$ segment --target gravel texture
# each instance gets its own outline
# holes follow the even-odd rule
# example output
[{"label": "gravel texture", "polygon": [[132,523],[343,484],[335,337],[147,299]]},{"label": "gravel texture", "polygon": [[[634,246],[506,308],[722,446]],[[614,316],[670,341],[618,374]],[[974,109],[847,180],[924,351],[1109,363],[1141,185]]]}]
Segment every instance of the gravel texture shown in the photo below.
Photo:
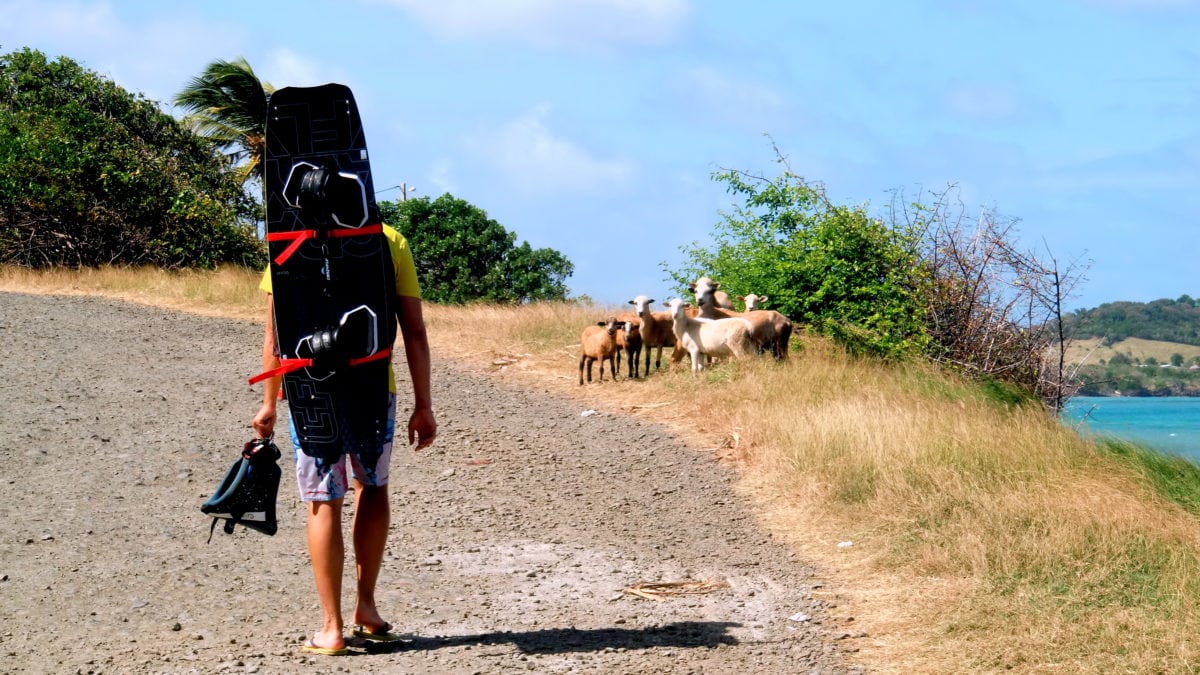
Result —
[{"label": "gravel texture", "polygon": [[[262,328],[257,323],[200,317],[102,299],[0,293],[0,389],[0,481],[9,496],[0,509],[7,527],[0,541],[0,672],[289,672],[502,673],[511,671],[637,673],[837,673],[858,671],[842,634],[812,590],[821,586],[811,569],[758,529],[745,500],[733,490],[734,473],[705,454],[684,446],[660,426],[603,409],[584,417],[579,402],[529,390],[449,361],[434,361],[434,396],[440,428],[437,444],[421,454],[398,448],[392,468],[393,524],[378,593],[381,611],[408,639],[388,650],[351,641],[350,657],[304,656],[297,647],[320,619],[304,544],[304,508],[296,497],[289,443],[283,440],[280,530],[274,538],[240,528],[231,537],[218,529],[208,545],[209,520],[198,511],[250,435],[248,425],[261,395],[244,380],[257,371]],[[719,580],[729,585],[709,593],[650,600],[622,592],[633,583]],[[346,608],[352,608],[353,555],[347,555]],[[406,382],[401,381],[400,420],[407,419]]]}]

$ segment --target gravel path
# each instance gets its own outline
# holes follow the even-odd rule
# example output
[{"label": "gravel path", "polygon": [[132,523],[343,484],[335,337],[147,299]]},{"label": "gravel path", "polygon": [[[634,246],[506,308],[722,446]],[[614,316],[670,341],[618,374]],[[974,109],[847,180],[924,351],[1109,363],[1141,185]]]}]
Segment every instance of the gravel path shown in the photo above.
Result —
[{"label": "gravel path", "polygon": [[[380,586],[380,608],[410,638],[397,649],[380,652],[352,642],[353,656],[340,658],[302,656],[297,644],[320,621],[303,541],[303,513],[286,456],[279,500],[280,530],[274,538],[241,529],[205,543],[210,523],[198,510],[250,434],[247,425],[261,395],[244,382],[257,369],[261,327],[254,323],[199,317],[101,299],[0,293],[0,460],[0,480],[9,494],[0,511],[7,524],[0,545],[0,672],[294,672],[495,673],[508,671],[646,673],[789,673],[858,671],[839,647],[841,634],[810,591],[819,585],[810,569],[757,529],[746,504],[732,489],[733,474],[705,454],[685,448],[661,427],[604,410],[584,418],[577,402],[521,389],[442,360],[434,364],[435,405],[441,426],[437,445],[419,454],[399,449],[392,463],[393,526]],[[725,580],[726,589],[653,601],[622,593],[630,584],[704,579]]]}]

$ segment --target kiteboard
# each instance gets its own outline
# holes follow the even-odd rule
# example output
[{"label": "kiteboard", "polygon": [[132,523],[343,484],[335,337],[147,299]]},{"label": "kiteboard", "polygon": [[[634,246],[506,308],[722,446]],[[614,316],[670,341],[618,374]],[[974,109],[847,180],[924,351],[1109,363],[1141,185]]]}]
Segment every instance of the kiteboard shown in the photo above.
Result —
[{"label": "kiteboard", "polygon": [[288,87],[273,92],[269,97],[264,159],[264,196],[279,368],[251,379],[252,383],[280,373],[295,433],[304,452],[327,461],[352,452],[371,464],[387,435],[390,350],[395,337],[394,272],[374,196],[369,157],[358,109],[350,89],[338,83],[312,87]]}]

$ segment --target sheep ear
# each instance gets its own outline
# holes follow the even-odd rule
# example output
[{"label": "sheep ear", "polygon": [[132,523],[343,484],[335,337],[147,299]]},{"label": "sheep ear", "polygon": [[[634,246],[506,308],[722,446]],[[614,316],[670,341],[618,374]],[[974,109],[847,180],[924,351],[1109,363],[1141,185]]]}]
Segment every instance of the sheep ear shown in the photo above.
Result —
[{"label": "sheep ear", "polygon": [[636,305],[636,302],[634,300],[630,300],[629,302],[628,300],[628,304],[635,305]]},{"label": "sheep ear", "polygon": [[745,296],[739,295],[735,297],[738,298],[736,299],[743,301],[745,300]]},{"label": "sheep ear", "polygon": [[597,325],[602,327],[606,327],[608,323],[601,321],[596,324]]},{"label": "sheep ear", "polygon": [[649,299],[648,302],[651,303],[655,302],[655,300],[653,299]]},{"label": "sheep ear", "polygon": [[759,299],[760,302],[764,302],[768,300],[769,298],[769,296],[764,296],[766,295],[762,296]]}]

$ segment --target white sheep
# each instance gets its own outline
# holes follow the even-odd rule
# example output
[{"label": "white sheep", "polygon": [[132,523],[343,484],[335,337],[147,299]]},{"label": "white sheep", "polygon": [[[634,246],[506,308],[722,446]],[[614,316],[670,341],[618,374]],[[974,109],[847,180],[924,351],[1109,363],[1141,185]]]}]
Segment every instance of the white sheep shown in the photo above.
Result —
[{"label": "white sheep", "polygon": [[644,371],[648,376],[650,371],[651,352],[657,346],[657,354],[654,360],[656,370],[661,367],[661,362],[663,347],[675,347],[676,342],[672,327],[672,318],[667,312],[653,312],[650,307],[654,300],[642,294],[627,302],[635,306],[636,316],[640,324],[640,329],[642,344],[646,354]]},{"label": "white sheep", "polygon": [[740,358],[754,351],[754,344],[750,337],[751,323],[742,318],[722,319],[689,318],[684,301],[678,297],[665,303],[672,318],[672,325],[677,344],[688,353],[691,359],[693,375],[703,368],[700,355],[708,356]]},{"label": "white sheep", "polygon": [[695,293],[698,286],[704,286],[711,285],[714,291],[713,295],[717,308],[730,310],[734,310],[734,306],[728,294],[724,291],[718,290],[719,284],[714,282],[710,277],[701,277],[694,283],[689,285],[689,290]]},{"label": "white sheep", "polygon": [[[769,351],[778,359],[787,359],[792,323],[787,317],[776,311],[758,309],[741,313],[718,307],[715,298],[720,284],[706,277],[702,277],[689,286],[696,295],[697,304],[700,310],[699,317],[712,319],[741,318],[750,321],[752,326],[751,337],[760,352]],[[767,296],[754,296],[756,300],[765,300]]]},{"label": "white sheep", "polygon": [[745,306],[745,311],[748,312],[764,308],[763,305],[769,298],[769,296],[760,296],[752,293],[744,296],[738,296],[738,299],[743,301]]},{"label": "white sheep", "polygon": [[593,326],[586,327],[581,334],[581,355],[579,363],[579,384],[584,385],[584,369],[586,364],[588,382],[592,382],[593,363],[600,360],[599,381],[603,383],[604,373],[604,361],[609,362],[612,379],[616,380],[616,367],[614,361],[616,350],[615,334],[619,325],[614,316]]}]

